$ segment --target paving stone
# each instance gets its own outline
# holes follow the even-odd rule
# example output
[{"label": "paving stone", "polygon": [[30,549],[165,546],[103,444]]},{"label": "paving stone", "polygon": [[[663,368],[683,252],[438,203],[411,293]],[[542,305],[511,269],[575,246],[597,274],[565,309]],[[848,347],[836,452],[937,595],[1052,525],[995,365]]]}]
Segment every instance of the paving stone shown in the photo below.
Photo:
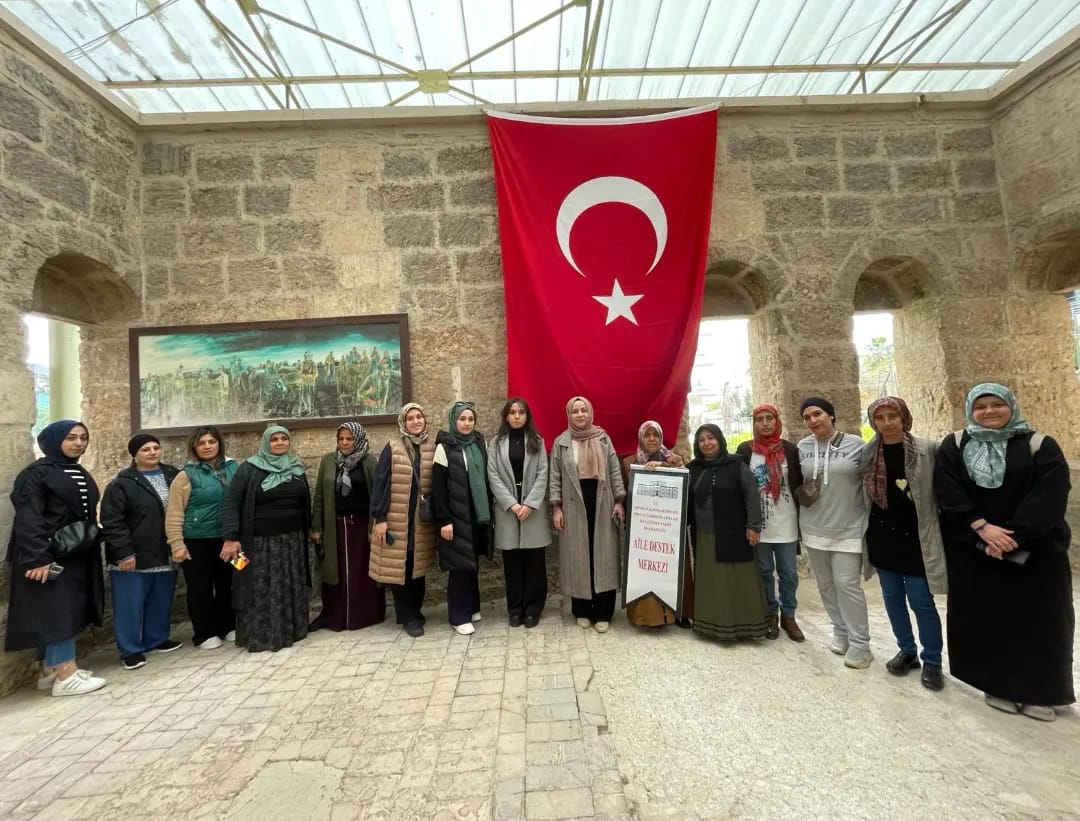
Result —
[{"label": "paving stone", "polygon": [[544,792],[526,792],[526,818],[530,821],[547,821],[555,819],[567,819],[591,817],[595,812],[591,792],[585,788],[573,788],[575,789],[556,790]]}]

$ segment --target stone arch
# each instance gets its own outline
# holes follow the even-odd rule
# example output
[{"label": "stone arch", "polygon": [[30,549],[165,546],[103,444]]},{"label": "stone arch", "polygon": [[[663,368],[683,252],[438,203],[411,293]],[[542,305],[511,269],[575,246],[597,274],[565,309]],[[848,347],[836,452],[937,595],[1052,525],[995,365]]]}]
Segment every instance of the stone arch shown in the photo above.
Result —
[{"label": "stone arch", "polygon": [[126,461],[125,442],[129,434],[128,377],[128,328],[140,315],[140,299],[124,277],[98,258],[74,251],[62,250],[43,259],[34,277],[27,308],[32,312],[79,326],[78,362],[83,399],[81,417],[93,431],[94,444],[82,462],[93,472],[107,475]]},{"label": "stone arch", "polygon": [[703,318],[744,317],[749,319],[748,331],[752,390],[755,401],[779,402],[786,393],[785,374],[790,368],[790,346],[783,344],[783,328],[776,305],[777,297],[785,283],[784,272],[769,253],[750,246],[712,246],[708,255],[705,278],[703,312]]},{"label": "stone arch", "polygon": [[1000,318],[1008,337],[1008,344],[1001,343],[997,351],[995,377],[1013,387],[1031,424],[1055,436],[1069,457],[1080,453],[1080,388],[1073,318],[1067,295],[1080,289],[1080,208],[1070,208],[1049,216],[1020,237],[1016,250],[1015,290],[1006,296]]},{"label": "stone arch", "polygon": [[95,259],[78,253],[63,252],[47,258],[40,267],[34,282],[31,304],[32,311],[79,324],[94,325],[108,322],[133,320],[139,315],[139,301],[130,286],[109,268]]},{"label": "stone arch", "polygon": [[[894,348],[896,360],[897,392],[904,397],[912,411],[917,432],[932,438],[953,427],[953,412],[942,332],[940,286],[948,274],[944,261],[930,243],[890,237],[879,237],[856,247],[845,262],[837,282],[838,298],[849,299],[852,313],[871,312],[889,312],[893,318]],[[859,404],[866,405],[864,395]]]}]

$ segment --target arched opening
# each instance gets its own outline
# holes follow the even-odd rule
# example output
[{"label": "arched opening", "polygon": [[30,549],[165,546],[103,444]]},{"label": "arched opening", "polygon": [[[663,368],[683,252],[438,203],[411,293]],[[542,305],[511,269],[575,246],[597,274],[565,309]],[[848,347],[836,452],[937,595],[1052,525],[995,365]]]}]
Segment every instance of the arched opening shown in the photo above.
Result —
[{"label": "arched opening", "polygon": [[82,405],[81,378],[79,364],[80,331],[77,325],[34,314],[25,314],[23,318],[28,343],[26,363],[33,377],[35,405],[35,420],[30,432],[34,438],[49,421],[61,418],[80,418]]},{"label": "arched opening", "polygon": [[[859,383],[862,410],[875,398],[884,395],[901,395],[911,408],[917,433],[934,439],[952,427],[952,412],[948,390],[948,379],[939,331],[939,307],[929,292],[930,274],[923,262],[911,256],[891,255],[876,259],[864,266],[855,284],[853,303],[853,339],[858,353],[860,374]],[[870,429],[863,418],[863,433],[868,434]]]},{"label": "arched opening", "polygon": [[734,260],[725,259],[711,265],[706,272],[702,316],[697,351],[688,398],[689,433],[705,422],[715,423],[724,431],[730,450],[750,436],[751,421],[750,414],[755,397],[768,380],[764,373],[770,358],[766,348],[752,343],[756,330],[760,336],[761,312],[771,301],[771,291],[765,277],[756,267]]},{"label": "arched opening", "polygon": [[[47,356],[49,418],[73,417],[83,419],[92,431],[92,446],[83,461],[93,471],[107,473],[119,466],[126,456],[123,445],[129,434],[128,409],[128,326],[139,316],[139,300],[131,288],[117,273],[97,260],[81,254],[66,252],[47,258],[37,271],[28,313],[24,318],[39,334],[37,343],[31,340],[32,353],[38,361]],[[41,352],[40,333],[46,336],[45,353]]]},{"label": "arched opening", "polygon": [[1003,353],[1011,387],[1017,392],[1025,415],[1034,426],[1053,435],[1071,457],[1080,451],[1080,382],[1080,228],[1059,230],[1032,243],[1020,259],[1020,279],[1027,292],[1009,299],[1005,313],[1009,345]]}]

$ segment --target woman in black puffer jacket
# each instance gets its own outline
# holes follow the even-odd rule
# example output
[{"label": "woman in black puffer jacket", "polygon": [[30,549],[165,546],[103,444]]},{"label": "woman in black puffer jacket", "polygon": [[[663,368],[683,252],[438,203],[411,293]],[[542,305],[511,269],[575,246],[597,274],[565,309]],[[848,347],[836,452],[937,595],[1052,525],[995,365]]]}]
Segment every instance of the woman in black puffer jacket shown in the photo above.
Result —
[{"label": "woman in black puffer jacket", "polygon": [[133,670],[146,665],[146,653],[170,652],[180,648],[181,644],[169,638],[172,607],[178,573],[172,563],[164,525],[170,485],[179,472],[176,468],[161,462],[161,447],[158,438],[148,434],[137,434],[127,444],[132,460],[131,466],[120,471],[105,489],[101,506],[101,522],[106,544],[106,558],[112,592],[116,643],[125,669]]},{"label": "woman in black puffer jacket", "polygon": [[480,556],[491,557],[491,500],[487,480],[487,454],[483,436],[475,429],[476,417],[473,403],[459,401],[454,404],[449,415],[450,431],[438,432],[432,475],[432,500],[435,526],[439,528],[437,544],[440,567],[448,572],[447,597],[449,622],[459,634],[468,635],[475,631],[473,624],[481,619],[478,574]]}]

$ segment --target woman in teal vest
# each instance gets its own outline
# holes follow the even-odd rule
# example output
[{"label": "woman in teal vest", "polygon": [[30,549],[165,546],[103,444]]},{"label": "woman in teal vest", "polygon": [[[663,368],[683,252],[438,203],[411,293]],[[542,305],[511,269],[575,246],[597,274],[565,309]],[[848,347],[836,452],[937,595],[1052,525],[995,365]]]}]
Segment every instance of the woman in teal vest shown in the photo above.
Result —
[{"label": "woman in teal vest", "polygon": [[227,487],[237,468],[237,463],[225,457],[224,444],[220,433],[213,425],[196,428],[189,440],[190,460],[171,485],[166,518],[166,533],[174,561],[181,563],[187,587],[187,604],[194,631],[193,643],[202,650],[222,647],[222,640],[235,641],[235,617],[231,600],[232,566],[221,558],[222,546],[221,510]]}]

